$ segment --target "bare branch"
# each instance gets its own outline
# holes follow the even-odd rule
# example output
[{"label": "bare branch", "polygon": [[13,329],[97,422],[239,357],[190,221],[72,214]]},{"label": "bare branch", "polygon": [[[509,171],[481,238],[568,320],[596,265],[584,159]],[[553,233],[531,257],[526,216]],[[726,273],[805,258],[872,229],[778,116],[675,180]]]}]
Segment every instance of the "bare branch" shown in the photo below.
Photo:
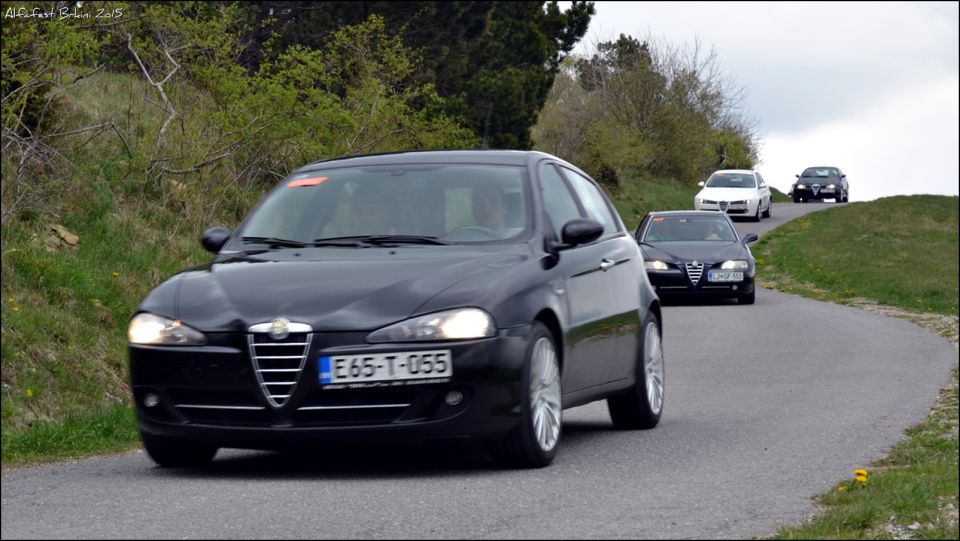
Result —
[{"label": "bare branch", "polygon": [[132,35],[125,31],[127,38],[127,47],[142,70],[150,85],[156,88],[162,99],[164,107],[168,114],[158,134],[155,146],[155,155],[159,154],[167,130],[172,122],[176,117],[177,113],[167,95],[163,86],[180,68],[180,64],[175,61],[164,43],[163,48],[165,54],[169,61],[174,64],[174,68],[159,82],[154,81],[150,74],[132,45]]}]

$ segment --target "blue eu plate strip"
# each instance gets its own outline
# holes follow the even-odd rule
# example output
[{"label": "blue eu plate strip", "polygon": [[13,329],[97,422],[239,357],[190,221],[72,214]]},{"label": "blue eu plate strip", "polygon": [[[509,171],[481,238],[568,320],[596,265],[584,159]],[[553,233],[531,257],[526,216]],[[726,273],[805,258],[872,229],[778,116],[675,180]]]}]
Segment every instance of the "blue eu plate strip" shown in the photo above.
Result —
[{"label": "blue eu plate strip", "polygon": [[333,381],[333,374],[331,370],[330,356],[321,356],[318,360],[319,381],[321,384],[330,383]]}]

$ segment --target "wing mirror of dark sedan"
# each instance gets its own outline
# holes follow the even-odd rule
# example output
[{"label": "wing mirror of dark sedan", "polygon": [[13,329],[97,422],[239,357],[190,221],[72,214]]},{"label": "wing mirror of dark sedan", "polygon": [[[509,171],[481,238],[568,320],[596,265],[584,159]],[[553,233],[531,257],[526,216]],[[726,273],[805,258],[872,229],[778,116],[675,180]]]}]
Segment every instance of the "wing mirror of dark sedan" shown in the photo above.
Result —
[{"label": "wing mirror of dark sedan", "polygon": [[758,235],[754,233],[750,233],[742,240],[743,244],[746,244],[754,242],[758,240],[759,239]]},{"label": "wing mirror of dark sedan", "polygon": [[202,239],[202,244],[205,249],[212,253],[217,254],[229,238],[231,234],[229,229],[222,227],[212,227],[203,232]]},{"label": "wing mirror of dark sedan", "polygon": [[577,245],[590,243],[599,238],[603,233],[604,226],[596,220],[584,218],[577,218],[569,221],[562,227],[562,244],[554,247],[558,249],[571,248]]},{"label": "wing mirror of dark sedan", "polygon": [[800,178],[800,175],[799,174],[795,174],[796,179],[797,178]]},{"label": "wing mirror of dark sedan", "polygon": [[847,175],[845,174],[841,174],[840,178],[846,178]]}]

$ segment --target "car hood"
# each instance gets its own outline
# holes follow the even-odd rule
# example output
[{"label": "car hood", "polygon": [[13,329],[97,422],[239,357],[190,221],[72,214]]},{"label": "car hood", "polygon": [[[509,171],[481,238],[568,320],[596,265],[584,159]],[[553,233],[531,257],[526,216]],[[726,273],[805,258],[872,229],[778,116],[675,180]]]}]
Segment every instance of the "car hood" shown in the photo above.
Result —
[{"label": "car hood", "polygon": [[[269,252],[262,257],[239,256],[194,268],[182,273],[175,294],[174,315],[190,326],[204,332],[245,332],[250,325],[266,322],[278,317],[311,325],[316,331],[362,331],[373,330],[416,314],[418,307],[466,278],[481,272],[492,280],[526,258],[516,249],[463,248],[458,246],[434,247],[417,246],[394,248],[323,248]],[[140,308],[149,312],[151,303],[149,297]],[[173,289],[171,285],[163,288],[169,297]]]},{"label": "car hood", "polygon": [[757,196],[757,188],[704,188],[697,194],[696,198],[701,198],[716,201],[735,201],[747,199],[755,199]]},{"label": "car hood", "polygon": [[658,242],[651,245],[647,244],[641,245],[645,260],[661,260],[666,262],[677,263],[696,260],[708,264],[734,259],[749,259],[747,248],[742,244],[735,242],[706,241],[702,242],[684,241],[680,242]]}]

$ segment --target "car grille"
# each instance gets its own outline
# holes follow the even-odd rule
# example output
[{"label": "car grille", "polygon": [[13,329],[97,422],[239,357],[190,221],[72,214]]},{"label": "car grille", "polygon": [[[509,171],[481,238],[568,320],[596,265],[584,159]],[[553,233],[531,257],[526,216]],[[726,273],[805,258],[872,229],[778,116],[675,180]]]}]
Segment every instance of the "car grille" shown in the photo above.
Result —
[{"label": "car grille", "polygon": [[688,276],[692,284],[695,285],[699,282],[703,272],[703,264],[694,262],[695,263],[687,263],[685,264]]},{"label": "car grille", "polygon": [[248,337],[251,358],[258,381],[269,403],[275,407],[282,407],[293,393],[304,366],[312,338],[312,333],[292,333],[282,340],[275,340],[266,333],[250,333]]}]

